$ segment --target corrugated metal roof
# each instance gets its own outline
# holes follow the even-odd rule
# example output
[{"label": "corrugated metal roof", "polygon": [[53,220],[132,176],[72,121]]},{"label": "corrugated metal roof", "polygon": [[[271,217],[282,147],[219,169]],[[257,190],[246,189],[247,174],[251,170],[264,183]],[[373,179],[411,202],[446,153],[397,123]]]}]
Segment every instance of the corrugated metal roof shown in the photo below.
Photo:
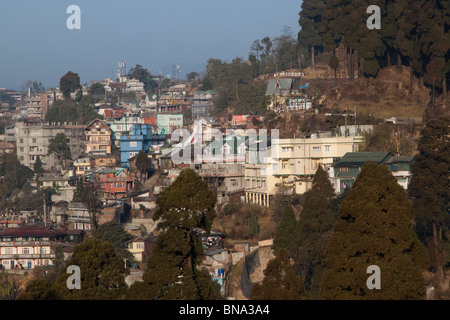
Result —
[{"label": "corrugated metal roof", "polygon": [[412,156],[395,156],[389,159],[389,160],[385,162],[387,164],[399,162],[410,162],[415,158]]},{"label": "corrugated metal roof", "polygon": [[335,166],[337,167],[358,166],[362,166],[366,161],[371,161],[377,164],[383,163],[387,159],[391,156],[390,152],[347,152],[343,157]]},{"label": "corrugated metal roof", "polygon": [[21,237],[32,236],[60,236],[65,234],[68,232],[64,229],[51,229],[50,227],[44,228],[46,227],[18,227],[16,228],[6,228],[2,231],[0,235],[3,236]]},{"label": "corrugated metal roof", "polygon": [[272,94],[282,95],[289,94],[290,91],[292,86],[292,79],[286,78],[288,79],[270,79],[266,90],[266,95],[274,95]]}]

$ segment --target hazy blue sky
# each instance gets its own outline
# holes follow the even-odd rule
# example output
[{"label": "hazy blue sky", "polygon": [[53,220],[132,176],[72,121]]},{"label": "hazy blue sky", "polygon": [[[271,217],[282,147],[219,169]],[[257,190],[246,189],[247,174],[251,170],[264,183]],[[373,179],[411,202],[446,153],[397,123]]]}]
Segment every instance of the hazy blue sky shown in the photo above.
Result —
[{"label": "hazy blue sky", "polygon": [[[249,49],[253,41],[268,36],[273,39],[281,34],[284,27],[290,27],[295,36],[299,30],[297,18],[302,3],[298,0],[97,0],[0,0],[0,86],[12,89],[20,89],[27,79],[41,81],[46,88],[58,86],[60,77],[70,70],[79,74],[82,83],[111,77],[117,74],[117,61],[127,61],[127,70],[139,63],[156,74],[161,67],[164,75],[171,73],[171,65],[180,64],[182,75],[194,70],[195,66],[204,65],[209,58],[216,58],[229,61],[236,57],[248,58]],[[69,30],[65,24],[70,15],[66,13],[68,5],[78,5],[81,10],[81,30]]]}]

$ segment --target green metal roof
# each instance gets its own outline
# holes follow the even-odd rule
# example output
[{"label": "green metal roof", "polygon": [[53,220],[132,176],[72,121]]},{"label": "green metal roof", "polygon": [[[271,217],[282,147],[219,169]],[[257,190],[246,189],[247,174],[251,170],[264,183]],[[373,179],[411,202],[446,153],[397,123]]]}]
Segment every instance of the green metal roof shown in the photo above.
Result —
[{"label": "green metal roof", "polygon": [[335,166],[338,167],[361,166],[363,166],[366,161],[371,161],[377,164],[383,163],[390,159],[392,155],[388,152],[347,152],[342,158]]},{"label": "green metal roof", "polygon": [[385,162],[386,164],[402,162],[406,162],[409,163],[413,161],[414,157],[412,156],[395,156],[389,159],[389,160]]}]

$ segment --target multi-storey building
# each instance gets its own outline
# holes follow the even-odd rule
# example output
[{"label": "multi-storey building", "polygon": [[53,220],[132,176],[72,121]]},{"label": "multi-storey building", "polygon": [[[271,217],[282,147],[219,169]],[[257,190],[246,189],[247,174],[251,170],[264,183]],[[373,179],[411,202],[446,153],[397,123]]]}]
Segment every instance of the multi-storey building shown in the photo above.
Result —
[{"label": "multi-storey building", "polygon": [[49,146],[53,138],[59,133],[65,134],[67,142],[70,148],[73,159],[77,157],[83,153],[85,148],[85,140],[83,130],[84,126],[75,124],[65,123],[52,123],[52,124],[41,122],[33,123],[17,121],[15,125],[15,132],[17,152],[18,159],[22,164],[32,168],[38,156],[43,163],[44,169],[49,170],[56,166],[57,162],[53,155],[47,155]]},{"label": "multi-storey building", "polygon": [[91,181],[93,181],[97,190],[99,191],[104,199],[120,199],[126,197],[129,192],[133,189],[135,178],[134,174],[129,173],[127,169],[119,168],[112,169],[106,168],[100,168],[91,172]]},{"label": "multi-storey building", "polygon": [[[291,193],[302,194],[311,188],[314,175],[319,165],[322,165],[328,171],[331,166],[348,152],[356,151],[363,138],[356,135],[356,137],[323,137],[280,139],[272,141],[272,145],[263,150],[259,150],[260,155],[258,161],[252,161],[247,157],[245,168],[245,197],[247,203],[253,203],[265,206],[270,206],[270,198],[276,194],[280,186],[286,186]],[[252,152],[252,147],[250,147],[250,155]]]},{"label": "multi-storey building", "polygon": [[103,120],[97,119],[92,121],[89,125],[85,127],[84,132],[86,136],[86,152],[93,155],[98,154],[111,154],[111,130],[109,126]]},{"label": "multi-storey building", "polygon": [[151,146],[163,146],[165,139],[165,135],[152,134],[152,129],[151,125],[147,124],[134,124],[128,135],[122,135],[120,138],[120,144],[121,166],[129,168],[129,164],[128,160],[132,158],[138,154],[141,150],[147,153]]},{"label": "multi-storey building", "polygon": [[40,266],[53,265],[55,258],[55,247],[66,239],[67,231],[64,229],[54,229],[50,227],[25,227],[5,228],[0,233],[0,263],[4,269],[12,269],[16,268],[27,269],[33,269]]},{"label": "multi-storey building", "polygon": [[120,138],[122,135],[126,135],[131,132],[134,125],[143,123],[143,118],[136,116],[130,116],[127,114],[122,114],[120,118],[112,118],[106,122],[110,128],[112,133],[111,138],[114,144],[118,147],[120,147]]},{"label": "multi-storey building", "polygon": [[414,156],[394,156],[389,152],[349,152],[338,162],[333,167],[333,182],[336,192],[341,193],[347,189],[352,188],[354,183],[366,162],[370,161],[376,164],[386,166],[388,170],[396,179],[398,184],[406,190],[408,189],[412,174],[411,173],[411,165],[414,160]]}]

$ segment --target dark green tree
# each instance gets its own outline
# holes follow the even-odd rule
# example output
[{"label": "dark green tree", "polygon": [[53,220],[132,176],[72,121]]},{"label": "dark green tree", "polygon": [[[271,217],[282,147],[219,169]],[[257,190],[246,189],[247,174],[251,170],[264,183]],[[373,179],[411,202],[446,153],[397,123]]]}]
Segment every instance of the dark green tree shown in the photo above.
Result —
[{"label": "dark green tree", "polygon": [[271,202],[270,207],[270,213],[272,218],[276,223],[280,223],[282,219],[286,209],[286,207],[292,205],[295,200],[290,189],[286,186],[279,186]]},{"label": "dark green tree", "polygon": [[294,211],[290,205],[288,205],[285,210],[281,221],[278,227],[274,241],[274,246],[277,250],[282,248],[290,251],[293,240],[294,240],[297,227],[297,222]]},{"label": "dark green tree", "polygon": [[[363,167],[352,188],[340,207],[338,219],[335,226],[333,235],[329,242],[326,252],[326,268],[323,273],[320,290],[319,299],[334,300],[347,299],[390,300],[423,299],[425,295],[425,283],[421,271],[430,265],[424,248],[413,229],[414,210],[403,189],[386,167],[367,162]],[[369,289],[366,284],[369,277],[367,270],[370,265],[378,266],[381,271],[381,289]]]},{"label": "dark green tree", "polygon": [[329,63],[330,68],[333,69],[334,73],[334,77],[336,78],[336,73],[337,69],[339,66],[339,61],[336,55],[334,54],[330,56]]},{"label": "dark green tree", "polygon": [[439,118],[428,121],[427,125],[422,131],[418,146],[419,153],[415,156],[412,166],[412,177],[409,189],[409,194],[413,199],[414,208],[416,217],[416,230],[421,240],[427,247],[431,249],[429,253],[431,262],[436,268],[440,283],[445,279],[444,266],[444,257],[445,253],[442,250],[443,243],[450,241],[445,236],[450,221],[448,213],[449,209],[450,187],[448,176],[450,169],[450,131],[448,118]]},{"label": "dark green tree", "polygon": [[152,167],[152,161],[144,151],[140,150],[136,157],[136,161],[135,164],[137,169],[138,169],[140,175],[140,179],[141,181],[144,176],[144,182],[147,177],[149,172]]},{"label": "dark green tree", "polygon": [[323,11],[325,10],[326,6],[326,0],[304,0],[301,6],[301,10],[299,13],[299,24],[301,28],[298,34],[298,42],[299,46],[310,49],[311,55],[311,64],[313,68],[315,65],[315,56],[316,50],[323,51],[323,41],[321,37],[320,31],[322,20]]},{"label": "dark green tree", "polygon": [[56,123],[71,122],[75,123],[86,124],[97,118],[101,119],[104,117],[96,113],[94,109],[95,99],[91,95],[87,95],[82,97],[80,101],[78,102],[71,100],[56,100],[53,104],[48,110],[45,116],[46,120],[50,122]]},{"label": "dark green tree", "polygon": [[128,234],[122,226],[116,222],[110,221],[99,226],[95,232],[93,232],[93,237],[111,243],[114,247],[118,249],[122,249],[126,248],[126,241],[130,240],[133,237],[129,234]]},{"label": "dark green tree", "polygon": [[84,191],[81,197],[81,202],[88,210],[90,217],[91,228],[94,233],[98,226],[98,215],[103,207],[103,204],[99,193],[94,183],[91,182],[84,185]]},{"label": "dark green tree", "polygon": [[22,188],[26,182],[33,178],[34,174],[33,170],[26,166],[21,164],[18,159],[16,151],[11,153],[6,153],[0,156],[0,175],[2,178],[0,181],[0,197],[4,198],[8,198],[14,190]]},{"label": "dark green tree", "polygon": [[60,298],[56,292],[52,287],[52,285],[47,279],[43,278],[39,278],[31,281],[27,286],[24,292],[20,293],[16,300],[60,300]]},{"label": "dark green tree", "polygon": [[103,100],[105,96],[106,91],[104,86],[100,83],[95,83],[93,84],[92,84],[88,91],[90,96],[94,97],[99,100]]},{"label": "dark green tree", "polygon": [[80,268],[81,283],[81,289],[67,289],[67,281],[71,274],[66,273],[66,269],[63,270],[58,277],[53,287],[58,295],[65,300],[117,300],[124,299],[126,294],[127,286],[125,282],[125,277],[128,271],[125,268],[123,260],[117,253],[113,245],[107,242],[94,238],[86,240],[76,247],[75,251],[71,259],[66,266],[75,265]]},{"label": "dark green tree", "polygon": [[337,216],[337,211],[334,207],[334,201],[335,197],[334,190],[328,178],[328,174],[320,165],[315,173],[311,189],[305,193],[303,205],[298,224],[296,229],[294,242],[291,246],[291,251],[295,261],[297,270],[304,280],[306,288],[310,291],[313,298],[317,298],[323,270],[325,266],[325,251],[333,231]]},{"label": "dark green tree", "polygon": [[212,221],[215,216],[215,209],[216,197],[203,180],[196,172],[190,169],[184,169],[173,184],[162,193],[157,199],[157,209],[152,217],[155,221],[159,220],[158,229],[162,231],[158,238],[157,245],[147,264],[147,268],[144,274],[144,280],[149,286],[149,294],[148,299],[215,299],[219,296],[217,284],[212,281],[207,273],[200,271],[197,267],[200,263],[203,252],[199,235],[194,231],[201,228],[209,235]]},{"label": "dark green tree", "polygon": [[76,90],[81,89],[80,80],[79,74],[68,71],[65,75],[61,77],[60,82],[60,89],[65,99],[70,99],[70,94],[76,92]]},{"label": "dark green tree", "polygon": [[64,133],[57,133],[55,137],[51,139],[51,141],[48,147],[48,151],[47,155],[54,155],[59,161],[61,165],[61,166],[66,167],[66,161],[71,159],[71,153],[70,148],[67,143],[66,137]]},{"label": "dark green tree", "polygon": [[80,177],[77,182],[77,185],[75,190],[74,193],[72,201],[75,202],[81,202],[83,193],[84,193],[84,178],[82,177]]},{"label": "dark green tree", "polygon": [[129,70],[128,76],[131,78],[136,79],[143,83],[145,91],[149,91],[153,93],[156,93],[156,88],[157,90],[158,85],[148,70],[141,65],[137,64],[137,65]]},{"label": "dark green tree", "polygon": [[186,79],[189,82],[196,80],[200,75],[196,72],[191,72],[187,74]]},{"label": "dark green tree", "polygon": [[264,278],[261,284],[257,283],[253,285],[251,292],[251,300],[307,300],[309,297],[305,291],[302,279],[295,272],[290,259],[288,251],[282,248],[274,259],[270,260],[264,272]]},{"label": "dark green tree", "polygon": [[40,156],[37,156],[36,160],[33,166],[33,170],[37,177],[38,177],[44,172],[43,163],[40,158]]}]

